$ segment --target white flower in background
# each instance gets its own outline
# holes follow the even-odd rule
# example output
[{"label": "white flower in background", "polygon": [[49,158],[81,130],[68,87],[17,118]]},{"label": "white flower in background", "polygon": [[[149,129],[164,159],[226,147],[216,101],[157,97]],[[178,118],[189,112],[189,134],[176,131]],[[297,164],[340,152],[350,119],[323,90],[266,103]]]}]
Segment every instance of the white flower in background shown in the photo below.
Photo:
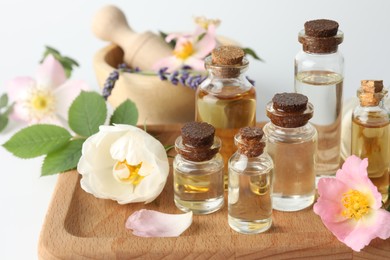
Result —
[{"label": "white flower in background", "polygon": [[99,132],[91,136],[84,142],[82,150],[82,155],[79,161],[77,169],[82,176],[81,182],[81,186],[86,192],[90,193],[99,198],[116,200],[119,204],[123,204],[135,202],[143,202],[148,203],[154,200],[161,192],[165,185],[169,170],[169,165],[166,152],[162,144],[152,136],[140,129],[136,127],[128,125],[117,125],[113,126],[100,126]]},{"label": "white flower in background", "polygon": [[12,116],[16,119],[30,123],[30,124],[43,123],[62,125],[67,121],[68,115],[68,109],[72,102],[79,94],[81,90],[88,90],[89,88],[85,82],[78,80],[71,80],[67,81],[66,75],[63,66],[52,55],[48,55],[39,66],[36,74],[36,78],[28,77],[18,77],[7,83],[8,94],[11,100],[15,103]]},{"label": "white flower in background", "polygon": [[141,210],[134,212],[127,220],[125,225],[127,229],[132,229],[134,235],[142,237],[176,237],[180,235],[189,228],[192,223],[192,219],[193,215],[192,211],[182,214],[170,214],[162,213],[157,211],[142,209]]}]

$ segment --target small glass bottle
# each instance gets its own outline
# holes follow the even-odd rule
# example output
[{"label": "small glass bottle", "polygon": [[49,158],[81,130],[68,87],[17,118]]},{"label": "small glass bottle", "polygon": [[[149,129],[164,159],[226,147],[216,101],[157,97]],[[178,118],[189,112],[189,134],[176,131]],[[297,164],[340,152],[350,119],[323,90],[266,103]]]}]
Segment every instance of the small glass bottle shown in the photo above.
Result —
[{"label": "small glass bottle", "polygon": [[[208,72],[208,77],[202,83],[197,90],[196,97],[196,110],[195,121],[206,122],[212,125],[216,128],[216,135],[222,139],[222,144],[221,153],[225,162],[225,169],[227,169],[227,162],[230,157],[235,151],[234,140],[234,136],[241,127],[250,126],[255,126],[256,122],[256,94],[255,89],[251,83],[246,79],[244,73],[247,69],[249,64],[248,60],[244,57],[245,53],[241,48],[233,46],[220,46],[212,51],[212,55],[205,59],[205,66]],[[225,184],[227,185],[227,180],[225,180]]]},{"label": "small glass bottle", "polygon": [[191,211],[195,214],[208,214],[216,211],[222,207],[224,203],[224,190],[223,169],[224,165],[223,160],[219,152],[221,146],[221,142],[219,138],[214,136],[215,130],[213,126],[207,123],[195,122],[185,123],[181,130],[181,135],[175,140],[175,148],[178,154],[176,155],[173,163],[174,199],[176,206],[181,210],[186,212]]},{"label": "small glass bottle", "polygon": [[267,116],[272,120],[263,127],[267,140],[267,151],[274,163],[274,181],[272,197],[273,208],[282,211],[297,211],[305,208],[309,206],[314,202],[315,194],[315,158],[317,146],[317,133],[315,128],[308,122],[313,114],[313,107],[306,96],[296,93],[283,93],[274,95],[272,102],[267,103]]},{"label": "small glass bottle", "polygon": [[317,177],[334,175],[340,166],[341,133],[342,101],[344,70],[344,59],[342,55],[338,50],[338,45],[342,43],[343,39],[343,33],[338,28],[338,23],[331,20],[320,19],[306,22],[303,30],[299,32],[298,39],[303,46],[303,50],[298,53],[295,58],[295,92],[300,93],[308,97],[316,110],[310,122],[315,126],[318,133],[318,149],[316,161],[316,173]]},{"label": "small glass bottle", "polygon": [[371,181],[377,186],[378,190],[382,195],[382,201],[385,203],[388,199],[389,178],[390,158],[390,125],[388,111],[384,108],[383,99],[386,95],[387,91],[383,89],[383,80],[361,80],[361,87],[358,91],[358,96],[361,104],[355,108],[352,115],[352,127],[351,154],[355,155],[361,158],[368,158],[368,175]]},{"label": "small glass bottle", "polygon": [[228,222],[231,228],[238,232],[248,234],[260,233],[269,229],[272,224],[272,200],[271,202],[273,162],[264,150],[265,140],[262,129],[255,127],[246,127],[240,129],[238,134],[234,137],[235,143],[238,149],[232,156],[229,161],[228,210]]}]

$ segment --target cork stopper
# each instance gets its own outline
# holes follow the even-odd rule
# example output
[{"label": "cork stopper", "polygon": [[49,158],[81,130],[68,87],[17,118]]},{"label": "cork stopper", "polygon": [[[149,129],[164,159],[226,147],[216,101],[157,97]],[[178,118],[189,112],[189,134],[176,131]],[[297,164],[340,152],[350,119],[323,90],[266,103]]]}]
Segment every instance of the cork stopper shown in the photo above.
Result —
[{"label": "cork stopper", "polygon": [[361,106],[375,106],[379,105],[379,104],[382,99],[384,95],[382,92],[383,90],[383,80],[361,80],[361,86],[359,92],[359,97]]},{"label": "cork stopper", "polygon": [[316,20],[307,21],[304,25],[304,29],[299,34],[298,38],[299,42],[303,44],[303,51],[311,53],[333,53],[337,51],[338,45],[342,43],[343,39],[343,33],[338,29],[339,25],[336,21],[324,19],[320,19]]},{"label": "cork stopper", "polygon": [[305,110],[308,102],[308,98],[305,96],[301,94],[297,93],[282,93],[280,94],[275,94],[272,100],[274,109],[279,110],[286,112],[301,112]]},{"label": "cork stopper", "polygon": [[338,30],[339,25],[336,21],[324,19],[316,19],[318,20],[313,20],[305,22],[304,27],[306,36],[307,35],[313,37],[331,37],[336,35]]},{"label": "cork stopper", "polygon": [[242,63],[243,58],[245,55],[244,51],[240,48],[236,46],[222,46],[215,48],[212,52],[212,63],[216,65],[238,65]]},{"label": "cork stopper", "polygon": [[304,95],[297,93],[278,93],[273,97],[272,101],[267,106],[267,115],[270,119],[272,123],[278,126],[286,128],[292,128],[304,126],[313,115],[313,108],[312,104],[308,102],[308,98]]},{"label": "cork stopper", "polygon": [[215,143],[215,128],[211,125],[207,123],[203,122],[189,122],[184,125],[181,130],[181,137],[176,140],[176,151],[180,154],[186,159],[191,161],[198,162],[209,160],[213,158],[219,151],[220,147],[220,142],[218,138],[216,145]]},{"label": "cork stopper", "polygon": [[247,68],[249,63],[245,56],[245,52],[241,48],[234,46],[220,46],[213,50],[211,55],[205,59],[205,65],[207,69],[212,71],[213,74],[219,77],[224,78],[233,78],[238,77],[241,73],[243,69]]},{"label": "cork stopper", "polygon": [[361,88],[364,92],[369,93],[378,93],[382,91],[383,89],[383,80],[361,80]]},{"label": "cork stopper", "polygon": [[264,134],[261,128],[255,127],[245,127],[240,129],[238,134],[235,138],[236,142],[236,144],[240,152],[248,157],[256,157],[262,154],[265,146],[265,142],[262,139]]},{"label": "cork stopper", "polygon": [[213,143],[215,131],[215,128],[211,125],[207,123],[203,122],[189,122],[184,125],[181,130],[181,135],[183,139],[183,144],[188,145],[195,147],[210,147]]}]

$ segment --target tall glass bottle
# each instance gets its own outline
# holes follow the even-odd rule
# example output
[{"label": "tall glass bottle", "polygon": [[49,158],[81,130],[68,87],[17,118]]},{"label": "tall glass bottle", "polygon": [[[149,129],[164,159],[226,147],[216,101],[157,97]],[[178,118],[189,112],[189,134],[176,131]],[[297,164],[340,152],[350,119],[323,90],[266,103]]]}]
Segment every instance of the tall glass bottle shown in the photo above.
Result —
[{"label": "tall glass bottle", "polygon": [[272,120],[263,127],[267,140],[267,151],[274,163],[274,181],[272,197],[273,208],[282,211],[297,211],[305,208],[309,206],[314,202],[315,194],[315,159],[317,144],[317,133],[315,128],[308,122],[313,114],[313,106],[308,101],[307,97],[301,94],[295,93],[284,93],[280,94],[276,94],[267,106],[267,116]]},{"label": "tall glass bottle", "polygon": [[388,111],[384,108],[383,99],[387,93],[383,88],[383,82],[378,80],[361,80],[361,87],[358,92],[358,96],[361,104],[354,109],[352,116],[352,128],[351,153],[361,158],[368,158],[368,175],[371,180],[377,187],[382,196],[382,201],[385,202],[388,200],[390,157],[390,125]]},{"label": "tall glass bottle", "polygon": [[247,126],[254,126],[256,122],[256,94],[255,89],[251,83],[245,77],[244,72],[248,69],[249,62],[244,56],[243,50],[234,46],[221,46],[213,50],[212,55],[206,58],[205,62],[205,66],[208,72],[208,76],[199,87],[196,94],[196,111],[195,120],[201,122],[206,122],[212,125],[216,128],[216,135],[222,139],[222,144],[221,153],[226,163],[235,150],[234,143],[234,135],[238,132],[239,128]]},{"label": "tall glass bottle", "polygon": [[219,153],[221,142],[219,138],[214,136],[215,130],[210,124],[198,122],[191,122],[185,124],[181,130],[181,135],[176,139],[175,148],[178,154],[176,155],[173,163],[174,201],[177,207],[181,210],[186,212],[191,211],[195,214],[208,214],[216,211],[222,207],[224,203],[223,159]]},{"label": "tall glass bottle", "polygon": [[242,233],[259,233],[268,230],[272,224],[272,200],[271,202],[273,162],[264,150],[265,140],[262,129],[255,127],[246,127],[240,129],[238,134],[234,138],[238,150],[232,156],[229,161],[228,216],[228,222],[231,228],[236,231]]},{"label": "tall glass bottle", "polygon": [[316,127],[318,134],[318,149],[316,161],[316,173],[317,177],[325,175],[334,175],[339,167],[340,163],[341,129],[343,81],[344,67],[344,59],[342,55],[338,50],[338,45],[342,43],[343,39],[343,33],[338,28],[338,23],[334,21],[322,19],[305,22],[304,29],[299,32],[298,39],[303,46],[303,50],[298,53],[295,58],[295,92],[306,95],[316,110],[310,122]]}]

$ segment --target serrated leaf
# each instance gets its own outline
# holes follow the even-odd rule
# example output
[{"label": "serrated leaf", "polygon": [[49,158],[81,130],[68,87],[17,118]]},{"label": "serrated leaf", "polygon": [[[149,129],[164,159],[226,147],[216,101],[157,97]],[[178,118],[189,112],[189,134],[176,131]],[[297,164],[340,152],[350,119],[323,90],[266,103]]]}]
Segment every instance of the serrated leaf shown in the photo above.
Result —
[{"label": "serrated leaf", "polygon": [[8,104],[8,96],[7,94],[3,94],[0,98],[0,109],[6,107]]},{"label": "serrated leaf", "polygon": [[0,114],[0,132],[4,130],[8,123],[8,116],[5,114]]},{"label": "serrated leaf", "polygon": [[69,109],[68,120],[70,128],[76,133],[84,137],[88,137],[98,132],[100,125],[104,124],[107,114],[107,110],[105,102],[103,97],[95,92],[88,92],[82,91],[78,97],[74,100]]},{"label": "serrated leaf", "polygon": [[41,172],[41,176],[46,176],[64,172],[70,170],[75,169],[81,156],[81,152],[83,143],[84,143],[85,139],[77,139],[69,142],[65,146],[60,149],[50,153],[46,156],[43,163]]},{"label": "serrated leaf", "polygon": [[264,61],[264,60],[259,57],[254,50],[253,50],[249,48],[243,48],[243,50],[245,53],[246,54],[251,56],[255,59],[261,61],[265,62]]},{"label": "serrated leaf", "polygon": [[16,156],[22,158],[32,158],[47,154],[56,150],[60,148],[66,144],[70,140],[71,136],[69,132],[65,129],[61,127],[54,125],[40,124],[42,125],[35,125],[25,128],[21,130],[15,134],[3,145],[8,151],[12,153]]},{"label": "serrated leaf", "polygon": [[123,124],[136,125],[138,120],[138,111],[136,106],[135,103],[127,99],[118,106],[115,110],[110,120],[110,124]]}]

